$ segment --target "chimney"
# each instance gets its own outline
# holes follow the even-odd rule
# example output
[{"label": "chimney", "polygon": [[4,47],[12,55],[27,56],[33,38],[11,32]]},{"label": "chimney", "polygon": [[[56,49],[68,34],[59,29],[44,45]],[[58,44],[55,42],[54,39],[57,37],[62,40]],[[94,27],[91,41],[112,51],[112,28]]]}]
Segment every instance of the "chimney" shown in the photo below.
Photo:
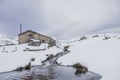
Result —
[{"label": "chimney", "polygon": [[22,24],[20,24],[20,35],[22,32]]}]

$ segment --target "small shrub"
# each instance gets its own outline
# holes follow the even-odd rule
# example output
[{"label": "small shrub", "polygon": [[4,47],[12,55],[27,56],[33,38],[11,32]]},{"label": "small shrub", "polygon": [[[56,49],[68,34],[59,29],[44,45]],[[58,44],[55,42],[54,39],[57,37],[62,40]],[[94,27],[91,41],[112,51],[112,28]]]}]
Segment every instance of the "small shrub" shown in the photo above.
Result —
[{"label": "small shrub", "polygon": [[84,74],[88,71],[87,67],[86,67],[79,63],[75,63],[77,64],[73,64],[72,67],[76,69],[75,75],[76,73],[76,75],[79,74]]},{"label": "small shrub", "polygon": [[46,55],[48,56],[46,60],[49,60],[55,57],[55,55],[51,54],[50,55]]},{"label": "small shrub", "polygon": [[28,50],[30,49],[26,47],[26,50]]},{"label": "small shrub", "polygon": [[46,54],[47,58],[41,62],[43,63],[50,60],[51,59],[55,57],[55,55],[51,54],[47,54],[47,56]]},{"label": "small shrub", "polygon": [[68,51],[69,46],[64,46],[64,51]]},{"label": "small shrub", "polygon": [[24,69],[24,67],[19,67],[14,71],[23,71]]},{"label": "small shrub", "polygon": [[76,63],[72,65],[73,68],[78,69],[82,67],[83,65],[79,63]]},{"label": "small shrub", "polygon": [[78,70],[76,70],[75,75],[82,74],[82,71]]},{"label": "small shrub", "polygon": [[24,49],[23,51],[27,52],[25,51],[28,51]]},{"label": "small shrub", "polygon": [[22,67],[19,67],[13,71],[17,71],[30,70],[31,68],[31,62],[29,62],[26,66]]},{"label": "small shrub", "polygon": [[31,58],[32,63],[34,60],[35,62],[35,58]]},{"label": "small shrub", "polygon": [[88,38],[85,36],[84,36],[80,38],[80,40],[84,40]]},{"label": "small shrub", "polygon": [[110,37],[104,37],[103,41],[104,40],[106,40],[112,38]]},{"label": "small shrub", "polygon": [[31,68],[31,62],[29,62],[28,65],[27,65],[23,68],[26,70],[30,70]]},{"label": "small shrub", "polygon": [[56,56],[52,54],[51,53],[49,57],[52,58],[54,58]]},{"label": "small shrub", "polygon": [[91,37],[94,37],[92,38],[99,37],[99,35],[95,35]]}]

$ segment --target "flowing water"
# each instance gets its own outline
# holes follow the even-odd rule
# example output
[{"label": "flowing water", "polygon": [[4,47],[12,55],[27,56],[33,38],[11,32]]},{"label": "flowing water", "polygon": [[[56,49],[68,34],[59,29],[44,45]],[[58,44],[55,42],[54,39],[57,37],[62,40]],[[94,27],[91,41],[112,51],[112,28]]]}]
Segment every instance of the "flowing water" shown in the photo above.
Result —
[{"label": "flowing water", "polygon": [[79,75],[75,75],[75,69],[71,68],[73,67],[58,66],[45,66],[47,67],[35,66],[37,67],[32,67],[32,69],[31,70],[21,71],[22,72],[17,71],[13,71],[4,73],[0,73],[0,80],[22,80],[22,78],[32,73],[36,73],[42,75],[49,75],[53,77],[54,78],[49,80],[100,80],[101,78],[101,76],[100,75],[90,71],[83,75],[84,74]]}]

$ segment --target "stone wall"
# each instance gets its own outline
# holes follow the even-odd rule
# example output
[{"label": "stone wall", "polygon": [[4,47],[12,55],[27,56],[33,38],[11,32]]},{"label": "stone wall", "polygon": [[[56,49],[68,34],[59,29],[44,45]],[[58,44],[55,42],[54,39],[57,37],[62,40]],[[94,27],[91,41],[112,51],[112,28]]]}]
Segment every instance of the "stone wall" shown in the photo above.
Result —
[{"label": "stone wall", "polygon": [[51,38],[47,36],[42,35],[35,32],[30,32],[32,31],[28,32],[30,31],[26,32],[21,34],[19,34],[19,44],[21,44],[28,43],[30,38],[37,39],[35,40],[40,40],[42,44],[43,43],[49,43],[47,44],[52,43],[54,46],[56,44],[55,40],[54,40]]}]

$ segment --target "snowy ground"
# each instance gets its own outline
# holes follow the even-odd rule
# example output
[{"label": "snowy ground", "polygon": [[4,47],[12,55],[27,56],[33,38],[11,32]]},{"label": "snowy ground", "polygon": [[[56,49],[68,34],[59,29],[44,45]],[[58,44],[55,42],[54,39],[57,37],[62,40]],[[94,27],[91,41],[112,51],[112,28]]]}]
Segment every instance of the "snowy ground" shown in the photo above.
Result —
[{"label": "snowy ground", "polygon": [[[35,61],[31,63],[33,64],[31,65],[41,65],[41,61],[45,60],[46,58],[46,54],[58,54],[56,53],[63,51],[61,50],[56,47],[55,46],[48,49],[47,48],[47,44],[42,44],[42,45],[38,47],[32,46],[27,46],[27,44],[22,44],[20,45],[15,45],[9,46],[0,47],[0,72],[4,72],[13,70],[17,68],[18,67],[27,65],[31,59],[31,58],[35,58]],[[47,49],[43,51],[23,51],[27,48],[32,49],[37,49],[35,50],[40,49]],[[3,48],[5,47],[5,51],[3,53]],[[17,52],[15,49],[17,46]]]},{"label": "snowy ground", "polygon": [[96,37],[92,38],[89,36],[89,38],[85,40],[79,41],[73,40],[75,41],[69,42],[68,46],[69,45],[70,46],[69,50],[71,51],[70,53],[58,59],[58,62],[62,63],[64,65],[71,65],[77,62],[79,62],[84,65],[87,66],[90,71],[93,71],[101,75],[102,75],[102,79],[100,80],[120,80],[120,75],[119,77],[120,71],[120,62],[119,64],[120,58],[120,38],[117,34],[117,36],[109,34],[109,35],[106,36],[111,36],[112,38],[107,40],[103,40],[103,36],[101,34],[100,37]]},{"label": "snowy ground", "polygon": [[[43,44],[40,46],[39,47],[27,46],[27,44],[23,44],[19,45],[18,46],[16,40],[12,38],[6,38],[0,37],[0,44],[4,45],[9,42],[10,43],[15,43],[16,45],[6,46],[4,46],[0,47],[0,72],[4,72],[13,70],[17,68],[17,67],[24,66],[29,62],[31,58],[35,58],[35,61],[31,63],[33,64],[31,65],[40,65],[42,60],[43,60],[46,58],[46,54],[58,54],[56,53],[63,51],[61,50],[65,45],[69,45],[70,46],[69,50],[71,51],[70,53],[58,59],[58,62],[63,64],[64,65],[71,65],[77,62],[79,62],[84,65],[88,67],[89,70],[99,74],[103,77],[102,78],[101,80],[120,80],[120,75],[119,77],[120,72],[120,68],[119,70],[120,65],[119,60],[120,62],[120,48],[119,50],[120,44],[120,35],[112,34],[108,34],[104,36],[112,37],[111,38],[107,40],[103,40],[103,34],[101,35],[100,33],[99,37],[97,37],[87,36],[88,39],[83,40],[79,41],[79,38],[78,38],[71,40],[61,42],[61,49],[60,49],[56,47],[55,46],[48,49],[47,48],[48,45],[47,44]],[[43,51],[25,51],[29,49],[32,50],[37,50],[41,49]]]},{"label": "snowy ground", "polygon": [[0,35],[0,46],[4,45],[13,44],[17,44],[18,42],[17,43],[17,38],[9,37],[5,35],[1,34]]}]

